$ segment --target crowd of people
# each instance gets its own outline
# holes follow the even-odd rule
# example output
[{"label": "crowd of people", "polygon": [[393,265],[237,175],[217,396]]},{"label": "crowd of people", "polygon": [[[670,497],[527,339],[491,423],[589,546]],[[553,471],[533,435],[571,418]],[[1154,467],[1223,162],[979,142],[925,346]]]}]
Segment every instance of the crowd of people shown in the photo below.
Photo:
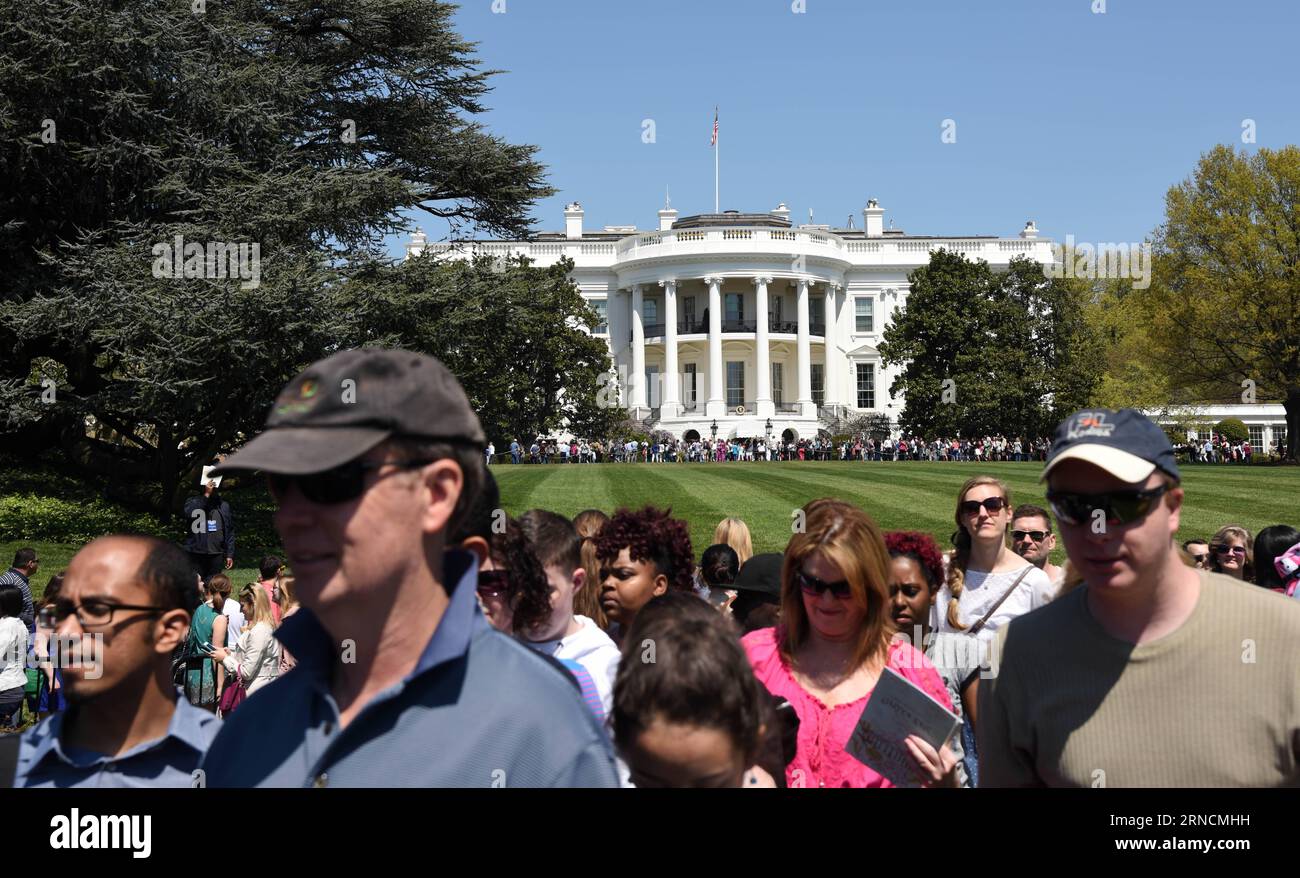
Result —
[{"label": "crowd of people", "polygon": [[1045,461],[1050,442],[1045,436],[1027,441],[1018,436],[1009,439],[1001,435],[959,439],[938,438],[929,440],[915,436],[875,437],[863,434],[852,437],[819,436],[809,439],[758,437],[723,439],[678,439],[666,433],[639,440],[631,438],[601,442],[575,438],[567,442],[539,437],[526,446],[513,438],[506,452],[498,452],[495,445],[489,442],[485,454],[485,464],[605,463],[698,463],[740,461],[903,461]]},{"label": "crowd of people", "polygon": [[[830,497],[806,502],[783,552],[754,554],[751,531],[739,516],[719,521],[708,548],[693,547],[688,523],[653,505],[564,515],[542,508],[509,517],[485,461],[483,432],[457,380],[435,359],[407,352],[366,349],[339,353],[308,368],[285,387],[262,433],[204,477],[263,472],[277,505],[274,520],[292,568],[271,556],[235,600],[229,576],[161,539],[116,534],[85,545],[34,608],[28,586],[40,560],[24,549],[0,582],[0,711],[14,700],[29,636],[49,681],[48,716],[18,737],[16,786],[278,786],[889,787],[905,783],[891,765],[852,746],[874,692],[886,675],[952,714],[956,731],[943,740],[913,728],[894,742],[913,784],[928,787],[1071,786],[1268,786],[1300,784],[1300,531],[1286,524],[1251,533],[1229,524],[1205,541],[1174,542],[1186,498],[1172,447],[1159,427],[1134,410],[1077,412],[1056,428],[1043,469],[1048,508],[1015,503],[1005,482],[975,473],[955,492],[950,549],[919,529],[883,531],[863,509]],[[102,634],[90,659],[52,668],[50,642]],[[347,378],[358,390],[348,406],[317,390]],[[1051,563],[1059,536],[1067,561]]]}]

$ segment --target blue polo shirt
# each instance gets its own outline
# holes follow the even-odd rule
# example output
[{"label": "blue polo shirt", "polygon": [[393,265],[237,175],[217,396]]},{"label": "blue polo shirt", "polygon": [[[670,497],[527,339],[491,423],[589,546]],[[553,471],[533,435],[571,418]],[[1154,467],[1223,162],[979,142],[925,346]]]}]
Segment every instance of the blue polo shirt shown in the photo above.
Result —
[{"label": "blue polo shirt", "polygon": [[59,712],[23,733],[13,786],[35,788],[185,788],[201,785],[194,774],[222,722],[213,714],[191,705],[178,688],[176,707],[166,734],[160,738],[141,744],[116,757],[64,746],[61,729],[68,712]]},{"label": "blue polo shirt", "polygon": [[251,696],[224,723],[203,764],[209,787],[618,787],[610,741],[563,670],[514,639],[490,627],[476,598],[477,560],[470,553],[451,551],[444,556],[444,582],[450,585],[450,603],[411,674],[375,697],[341,730],[338,706],[330,690],[341,647],[305,607],[283,623],[276,635],[298,660],[295,669]]}]

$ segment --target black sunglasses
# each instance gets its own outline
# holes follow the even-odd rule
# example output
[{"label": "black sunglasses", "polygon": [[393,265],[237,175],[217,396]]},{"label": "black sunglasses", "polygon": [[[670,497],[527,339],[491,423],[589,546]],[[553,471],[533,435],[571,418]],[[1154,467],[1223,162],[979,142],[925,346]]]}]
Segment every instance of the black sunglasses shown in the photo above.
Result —
[{"label": "black sunglasses", "polygon": [[842,599],[850,597],[852,593],[850,585],[846,580],[831,583],[821,580],[806,573],[802,570],[796,570],[796,579],[802,591],[808,595],[816,597],[829,590],[834,597]]},{"label": "black sunglasses", "polygon": [[366,488],[366,473],[388,466],[396,467],[396,471],[415,469],[428,465],[433,460],[387,461],[372,461],[358,458],[326,471],[302,475],[268,474],[268,480],[272,494],[278,499],[286,495],[294,484],[306,499],[316,504],[329,505],[350,501],[360,496]]},{"label": "black sunglasses", "polygon": [[476,590],[479,595],[485,598],[495,598],[511,592],[511,585],[509,571],[503,570],[487,570],[478,572],[478,580]]},{"label": "black sunglasses", "polygon": [[1047,499],[1058,519],[1073,525],[1087,524],[1096,509],[1104,510],[1107,523],[1128,524],[1143,519],[1154,509],[1159,498],[1170,488],[1165,484],[1149,490],[1127,491],[1117,491],[1095,494],[1085,494],[1051,491],[1047,492]]},{"label": "black sunglasses", "polygon": [[960,510],[963,515],[970,515],[977,514],[981,506],[986,509],[991,513],[995,513],[1008,506],[1007,502],[1003,497],[988,497],[982,501],[969,500],[963,501],[960,505]]},{"label": "black sunglasses", "polygon": [[1031,538],[1033,542],[1042,542],[1050,533],[1050,531],[1034,531],[1012,530],[1011,535],[1014,541],[1022,541],[1027,537]]}]

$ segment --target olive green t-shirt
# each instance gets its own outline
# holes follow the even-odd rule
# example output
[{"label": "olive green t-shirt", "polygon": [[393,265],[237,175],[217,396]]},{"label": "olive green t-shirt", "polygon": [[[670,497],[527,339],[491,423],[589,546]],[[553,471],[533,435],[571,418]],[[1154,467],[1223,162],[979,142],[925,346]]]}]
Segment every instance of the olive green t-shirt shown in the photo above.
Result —
[{"label": "olive green t-shirt", "polygon": [[981,786],[1168,787],[1251,787],[1300,785],[1300,601],[1215,573],[1201,572],[1199,598],[1191,616],[1173,633],[1139,646],[1111,637],[1086,608],[1086,584],[1013,622],[998,635],[998,675],[980,681],[977,739]]}]

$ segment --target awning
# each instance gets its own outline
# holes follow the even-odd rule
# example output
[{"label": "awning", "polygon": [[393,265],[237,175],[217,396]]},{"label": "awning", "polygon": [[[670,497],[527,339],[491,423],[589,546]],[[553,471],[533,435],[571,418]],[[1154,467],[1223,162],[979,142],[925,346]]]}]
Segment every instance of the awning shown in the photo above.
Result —
[{"label": "awning", "polygon": [[732,438],[752,438],[765,437],[765,422],[754,420],[752,421],[742,421],[737,424],[732,432]]}]

